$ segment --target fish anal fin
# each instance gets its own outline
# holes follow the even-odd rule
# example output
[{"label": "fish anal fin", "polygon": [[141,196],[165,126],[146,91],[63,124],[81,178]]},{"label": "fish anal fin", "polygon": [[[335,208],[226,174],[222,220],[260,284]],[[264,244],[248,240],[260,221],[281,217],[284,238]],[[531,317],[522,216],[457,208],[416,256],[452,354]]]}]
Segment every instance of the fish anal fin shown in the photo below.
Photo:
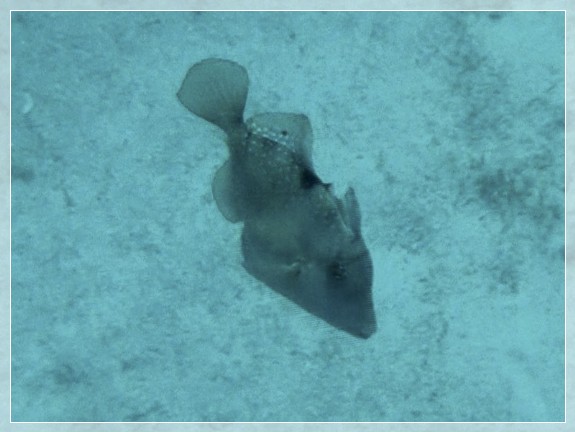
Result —
[{"label": "fish anal fin", "polygon": [[212,184],[212,192],[219,210],[227,220],[234,223],[241,221],[243,217],[239,204],[237,189],[237,185],[233,183],[231,164],[229,160],[228,160],[219,168],[214,177]]}]

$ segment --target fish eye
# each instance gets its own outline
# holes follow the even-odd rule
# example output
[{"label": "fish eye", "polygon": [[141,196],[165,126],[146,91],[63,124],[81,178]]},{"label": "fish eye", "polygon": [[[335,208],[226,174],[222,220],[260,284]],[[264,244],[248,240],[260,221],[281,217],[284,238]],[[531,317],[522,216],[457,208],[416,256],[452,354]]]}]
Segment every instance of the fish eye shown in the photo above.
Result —
[{"label": "fish eye", "polygon": [[336,280],[342,280],[346,279],[347,275],[346,269],[345,265],[338,261],[333,261],[335,262],[330,263],[328,267],[328,274]]},{"label": "fish eye", "polygon": [[280,133],[282,136],[287,136],[288,134],[287,130],[281,130]]}]

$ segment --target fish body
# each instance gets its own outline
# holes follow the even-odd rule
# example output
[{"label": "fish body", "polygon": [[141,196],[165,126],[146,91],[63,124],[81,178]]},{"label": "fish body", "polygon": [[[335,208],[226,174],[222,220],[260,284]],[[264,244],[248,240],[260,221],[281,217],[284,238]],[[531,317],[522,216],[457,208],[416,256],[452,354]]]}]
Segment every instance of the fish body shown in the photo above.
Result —
[{"label": "fish body", "polygon": [[361,234],[359,208],[353,189],[349,188],[342,200],[336,197],[328,184],[322,182],[314,170],[312,159],[312,130],[308,118],[304,114],[286,113],[262,113],[244,121],[243,116],[249,85],[247,71],[237,63],[220,59],[208,59],[191,66],[177,94],[181,103],[194,114],[214,124],[226,132],[229,158],[217,171],[212,184],[212,191],[219,210],[230,222],[243,222],[242,240],[243,266],[250,274],[307,311],[336,327],[358,337],[369,338],[377,328],[372,298],[373,267],[370,255]]}]

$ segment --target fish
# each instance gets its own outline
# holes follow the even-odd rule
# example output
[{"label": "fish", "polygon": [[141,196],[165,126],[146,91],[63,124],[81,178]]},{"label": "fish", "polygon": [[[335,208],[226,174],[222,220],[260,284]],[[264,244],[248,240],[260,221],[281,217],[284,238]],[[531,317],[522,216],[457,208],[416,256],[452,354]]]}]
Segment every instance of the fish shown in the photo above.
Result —
[{"label": "fish", "polygon": [[215,173],[212,183],[212,193],[218,209],[229,222],[243,224],[241,237],[242,265],[249,274],[306,311],[337,329],[359,338],[366,339],[376,332],[377,326],[372,292],[373,276],[373,263],[361,231],[361,215],[354,189],[349,187],[342,198],[336,197],[331,184],[323,182],[314,170],[312,158],[313,135],[309,117],[300,113],[270,112],[257,114],[244,121],[244,112],[248,96],[249,80],[247,70],[238,63],[226,59],[210,58],[191,65],[177,93],[178,101],[194,115],[218,127],[225,132],[229,157]]}]

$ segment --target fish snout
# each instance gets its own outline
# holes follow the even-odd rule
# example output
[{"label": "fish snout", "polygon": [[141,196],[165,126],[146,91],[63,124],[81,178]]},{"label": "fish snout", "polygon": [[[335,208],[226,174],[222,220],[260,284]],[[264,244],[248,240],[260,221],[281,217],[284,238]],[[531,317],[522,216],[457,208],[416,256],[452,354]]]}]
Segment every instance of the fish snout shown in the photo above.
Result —
[{"label": "fish snout", "polygon": [[360,327],[360,328],[356,336],[361,337],[359,338],[367,339],[376,332],[377,328],[377,325],[375,319],[373,321]]},{"label": "fish snout", "polygon": [[343,330],[356,337],[363,339],[367,339],[375,333],[377,329],[377,324],[374,312],[372,308],[371,311],[366,313],[364,319],[358,322],[355,322],[353,326],[348,326],[348,328],[343,328]]}]

